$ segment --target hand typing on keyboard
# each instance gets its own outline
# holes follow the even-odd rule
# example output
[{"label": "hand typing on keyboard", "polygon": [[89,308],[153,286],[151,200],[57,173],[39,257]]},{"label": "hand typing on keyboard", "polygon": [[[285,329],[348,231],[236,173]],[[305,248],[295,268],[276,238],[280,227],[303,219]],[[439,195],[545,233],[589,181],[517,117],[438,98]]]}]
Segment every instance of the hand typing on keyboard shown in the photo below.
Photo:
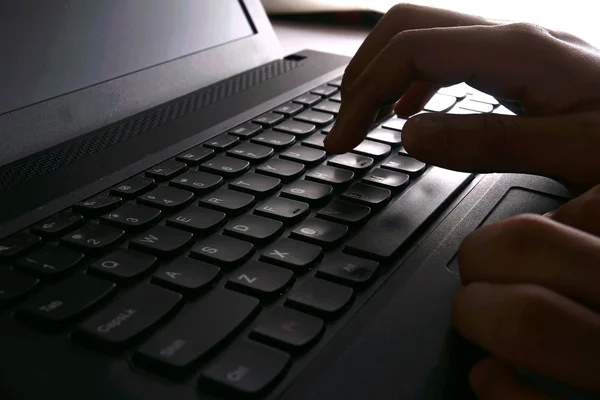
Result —
[{"label": "hand typing on keyboard", "polygon": [[[520,115],[445,113],[423,113],[407,120],[402,132],[405,149],[410,155],[426,163],[460,171],[481,172],[516,172],[543,175],[562,181],[575,193],[587,192],[546,217],[524,215],[486,226],[474,232],[464,241],[459,253],[459,263],[464,287],[454,302],[454,324],[462,334],[491,353],[491,357],[478,363],[471,373],[472,387],[480,399],[550,399],[517,378],[512,368],[518,366],[584,390],[600,392],[600,185],[600,160],[596,154],[600,144],[600,79],[600,52],[576,37],[527,24],[500,24],[480,18],[439,10],[399,4],[386,14],[364,43],[346,70],[341,88],[342,104],[337,122],[324,142],[325,148],[332,153],[343,153],[356,147],[366,136],[374,120],[392,108],[401,118],[413,115],[434,100],[441,105],[444,99],[433,97],[439,88],[464,82],[501,100],[502,105]],[[468,107],[483,107],[482,102]]]}]

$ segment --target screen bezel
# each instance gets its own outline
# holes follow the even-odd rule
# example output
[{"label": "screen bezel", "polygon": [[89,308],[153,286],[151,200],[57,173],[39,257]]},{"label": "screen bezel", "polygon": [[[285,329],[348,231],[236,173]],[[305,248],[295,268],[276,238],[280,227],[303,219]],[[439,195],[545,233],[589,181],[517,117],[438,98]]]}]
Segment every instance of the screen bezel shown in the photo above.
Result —
[{"label": "screen bezel", "polygon": [[284,55],[260,0],[239,0],[255,30],[255,34],[200,52],[91,86],[1,115],[0,120],[0,143],[4,135],[18,135],[19,149],[4,149],[8,156],[0,155],[0,167],[125,118],[252,68],[279,59]]}]

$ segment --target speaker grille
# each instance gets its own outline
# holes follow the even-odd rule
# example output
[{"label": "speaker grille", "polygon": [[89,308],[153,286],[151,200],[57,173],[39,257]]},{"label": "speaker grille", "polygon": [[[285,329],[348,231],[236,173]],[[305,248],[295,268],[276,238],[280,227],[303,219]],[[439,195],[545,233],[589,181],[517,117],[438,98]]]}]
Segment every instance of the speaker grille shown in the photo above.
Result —
[{"label": "speaker grille", "polygon": [[85,157],[171,121],[225,99],[230,96],[253,87],[296,68],[300,63],[288,60],[279,60],[238,75],[224,81],[190,94],[178,100],[156,108],[150,112],[143,114],[136,118],[130,119],[125,122],[97,132],[70,144],[38,154],[10,164],[0,169],[0,192],[13,186],[67,165]]}]

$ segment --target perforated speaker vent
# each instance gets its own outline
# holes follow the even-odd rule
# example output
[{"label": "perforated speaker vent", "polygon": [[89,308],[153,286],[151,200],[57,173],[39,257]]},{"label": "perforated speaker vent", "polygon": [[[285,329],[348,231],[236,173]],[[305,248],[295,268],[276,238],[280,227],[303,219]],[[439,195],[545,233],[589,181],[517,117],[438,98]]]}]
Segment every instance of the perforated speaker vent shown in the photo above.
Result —
[{"label": "perforated speaker vent", "polygon": [[220,101],[230,96],[253,87],[275,77],[290,71],[300,65],[297,61],[280,60],[254,69],[186,96],[177,101],[155,109],[151,112],[143,114],[139,117],[101,131],[65,146],[12,163],[0,169],[0,192],[15,185],[57,169],[130,138],[202,108]]}]

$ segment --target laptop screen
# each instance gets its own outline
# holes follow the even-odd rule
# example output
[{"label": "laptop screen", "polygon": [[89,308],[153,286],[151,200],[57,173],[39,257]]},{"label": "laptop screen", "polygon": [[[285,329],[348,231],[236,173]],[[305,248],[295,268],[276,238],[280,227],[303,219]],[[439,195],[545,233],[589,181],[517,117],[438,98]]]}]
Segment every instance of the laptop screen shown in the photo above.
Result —
[{"label": "laptop screen", "polygon": [[6,56],[0,64],[0,115],[71,92],[249,36],[256,33],[240,0],[7,0],[0,3],[0,48]]}]

